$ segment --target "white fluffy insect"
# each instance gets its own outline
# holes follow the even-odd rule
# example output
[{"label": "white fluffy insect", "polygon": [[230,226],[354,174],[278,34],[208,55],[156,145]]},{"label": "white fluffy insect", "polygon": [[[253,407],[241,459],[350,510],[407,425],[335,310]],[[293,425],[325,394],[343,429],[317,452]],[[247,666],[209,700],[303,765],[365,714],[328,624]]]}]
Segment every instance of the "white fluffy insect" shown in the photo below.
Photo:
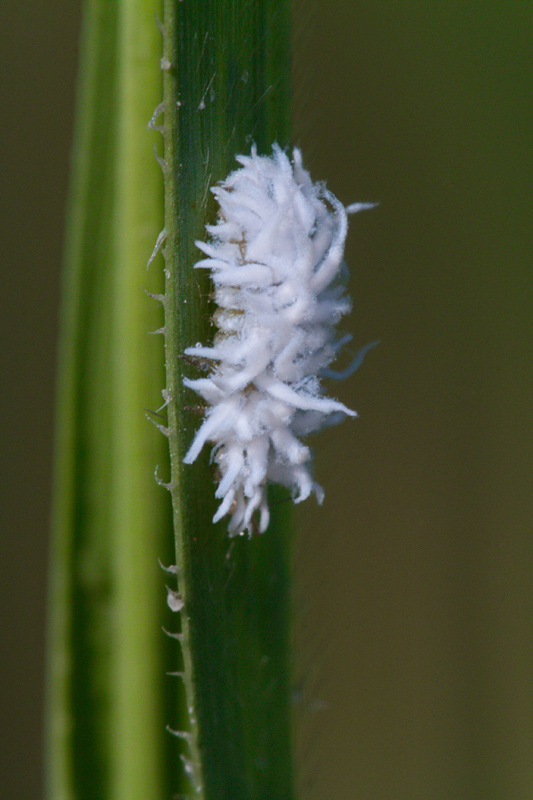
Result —
[{"label": "white fluffy insect", "polygon": [[363,349],[345,373],[334,373],[327,368],[350,336],[337,340],[334,327],[351,306],[345,291],[343,252],[347,229],[347,215],[373,206],[365,202],[345,207],[321,183],[314,184],[303,166],[300,150],[293,150],[293,164],[276,144],[271,157],[259,156],[253,147],[250,156],[236,157],[242,166],[212,190],[220,206],[218,222],[207,227],[211,243],[195,242],[207,257],[195,264],[196,268],[210,268],[218,307],[213,320],[218,328],[212,348],[197,344],[184,352],[194,359],[208,359],[213,367],[208,377],[183,382],[208,402],[205,418],[184,460],[188,465],[196,460],[205,443],[213,442],[212,458],[218,466],[220,478],[215,495],[222,500],[213,521],[230,514],[229,535],[254,531],[253,514],[259,512],[259,533],[268,528],[267,481],[275,482],[290,488],[295,503],[303,501],[313,492],[321,504],[325,492],[310,476],[311,452],[299,438],[356,413],[338,401],[322,396],[321,376],[344,378],[356,369],[370,345]]}]

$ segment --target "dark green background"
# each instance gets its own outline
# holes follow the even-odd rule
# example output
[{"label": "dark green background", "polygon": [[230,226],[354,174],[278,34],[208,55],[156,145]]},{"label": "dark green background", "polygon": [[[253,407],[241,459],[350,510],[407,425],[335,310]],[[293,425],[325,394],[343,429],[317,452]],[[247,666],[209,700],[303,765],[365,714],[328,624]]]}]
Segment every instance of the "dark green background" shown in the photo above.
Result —
[{"label": "dark green background", "polygon": [[[361,418],[315,438],[316,473],[327,494],[321,510],[310,501],[298,510],[298,639],[307,659],[300,671],[299,737],[305,800],[451,800],[529,800],[533,795],[533,414],[532,150],[533,7],[528,2],[431,0],[375,2],[298,0],[295,135],[315,179],[324,179],[342,201],[380,200],[379,209],[352,219],[347,250],[354,310],[345,327],[354,333],[354,348],[380,337],[381,343],[354,377],[331,390],[358,410]],[[2,298],[2,558],[1,797],[41,797],[40,747],[47,522],[49,510],[52,404],[60,253],[70,138],[79,2],[61,0],[44,3],[4,0],[0,3]]]},{"label": "dark green background", "polygon": [[76,0],[0,0],[0,230],[1,253],[0,312],[2,368],[0,396],[1,462],[0,562],[2,571],[0,583],[0,797],[4,800],[39,800],[42,796],[42,763],[43,661],[48,529],[49,525],[54,378],[58,312],[59,274],[73,110],[74,84],[80,5]]}]

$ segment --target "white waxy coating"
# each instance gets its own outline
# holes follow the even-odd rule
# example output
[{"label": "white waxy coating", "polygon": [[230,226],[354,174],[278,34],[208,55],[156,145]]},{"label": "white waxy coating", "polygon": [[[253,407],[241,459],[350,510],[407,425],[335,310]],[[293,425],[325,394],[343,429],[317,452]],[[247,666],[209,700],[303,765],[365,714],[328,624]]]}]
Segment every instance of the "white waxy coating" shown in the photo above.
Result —
[{"label": "white waxy coating", "polygon": [[[249,157],[237,156],[242,167],[231,173],[224,183],[212,189],[220,206],[218,223],[207,227],[211,243],[196,242],[205,255],[194,267],[210,269],[215,288],[217,333],[212,347],[192,346],[184,352],[189,356],[212,360],[214,366],[208,377],[184,382],[207,401],[206,416],[184,460],[192,464],[207,441],[214,444],[213,455],[221,477],[215,494],[222,501],[213,521],[230,514],[229,531],[232,535],[254,530],[253,514],[259,512],[259,532],[265,532],[269,522],[266,487],[268,480],[290,487],[295,502],[301,502],[313,492],[321,503],[325,493],[313,480],[310,473],[311,453],[296,436],[310,434],[346,415],[357,416],[340,402],[321,395],[320,374],[334,360],[342,343],[336,339],[335,324],[351,309],[341,276],[348,210],[321,184],[313,184],[297,148],[293,153],[293,164],[276,144],[271,157],[258,156],[254,147]],[[368,203],[348,207],[349,213],[371,207]]]}]

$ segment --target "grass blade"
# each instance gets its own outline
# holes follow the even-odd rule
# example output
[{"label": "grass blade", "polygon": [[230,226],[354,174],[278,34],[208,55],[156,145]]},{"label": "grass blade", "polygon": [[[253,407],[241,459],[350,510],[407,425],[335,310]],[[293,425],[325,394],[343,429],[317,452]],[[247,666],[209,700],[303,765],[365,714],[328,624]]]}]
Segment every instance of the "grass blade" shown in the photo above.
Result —
[{"label": "grass blade", "polygon": [[145,273],[145,264],[162,223],[161,175],[152,153],[146,124],[161,97],[160,34],[155,24],[158,2],[111,2],[92,0],[86,4],[82,44],[78,108],[66,248],[58,410],[52,559],[48,702],[48,790],[50,798],[141,798],[165,796],[164,639],[160,633],[164,603],[157,557],[164,555],[168,526],[167,496],[153,482],[154,465],[166,461],[160,435],[144,420],[143,409],[158,407],[163,379],[161,342],[146,333],[161,325],[160,310],[142,291],[143,285],[158,292],[160,276]]},{"label": "grass blade", "polygon": [[290,136],[289,59],[289,3],[229,0],[223,2],[185,3],[165,2],[164,105],[166,270],[165,310],[168,411],[179,590],[185,604],[182,616],[184,673],[191,732],[189,772],[197,797],[221,800],[293,797],[289,694],[290,538],[285,503],[278,506],[267,535],[229,540],[224,523],[213,527],[214,499],[213,475],[205,457],[190,468],[181,463],[198,423],[186,409],[192,397],[183,387],[183,349],[197,341],[209,341],[209,282],[191,269],[198,257],[195,239],[204,237],[204,224],[213,220],[214,208],[209,188],[235,168],[235,155],[248,152],[254,141],[260,153],[269,153],[274,140],[287,146]]}]

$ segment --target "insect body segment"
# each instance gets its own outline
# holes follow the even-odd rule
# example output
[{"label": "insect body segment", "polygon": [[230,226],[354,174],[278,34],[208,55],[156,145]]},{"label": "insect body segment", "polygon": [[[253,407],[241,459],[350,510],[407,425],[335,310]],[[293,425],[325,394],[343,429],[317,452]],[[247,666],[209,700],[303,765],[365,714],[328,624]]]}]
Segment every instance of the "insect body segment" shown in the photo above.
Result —
[{"label": "insect body segment", "polygon": [[[355,412],[333,399],[323,396],[320,378],[340,350],[334,327],[351,306],[342,278],[344,244],[347,230],[347,209],[321,184],[314,184],[303,166],[300,150],[293,150],[293,164],[276,144],[271,157],[258,156],[254,147],[250,156],[237,156],[241,167],[230,174],[224,183],[212,189],[220,206],[218,223],[207,227],[211,242],[196,242],[205,255],[194,267],[210,269],[218,308],[214,319],[218,329],[212,347],[197,345],[186,349],[185,356],[212,364],[208,377],[183,381],[207,402],[206,416],[184,460],[192,464],[207,441],[213,444],[212,456],[218,467],[219,482],[215,494],[222,500],[213,522],[230,515],[229,534],[252,533],[254,513],[259,513],[258,531],[265,532],[269,523],[266,487],[268,480],[290,487],[295,502],[302,502],[313,492],[320,504],[325,493],[310,477],[311,453],[299,438],[325,427],[334,417],[356,416]],[[358,211],[370,204],[357,204],[348,211]]]}]

